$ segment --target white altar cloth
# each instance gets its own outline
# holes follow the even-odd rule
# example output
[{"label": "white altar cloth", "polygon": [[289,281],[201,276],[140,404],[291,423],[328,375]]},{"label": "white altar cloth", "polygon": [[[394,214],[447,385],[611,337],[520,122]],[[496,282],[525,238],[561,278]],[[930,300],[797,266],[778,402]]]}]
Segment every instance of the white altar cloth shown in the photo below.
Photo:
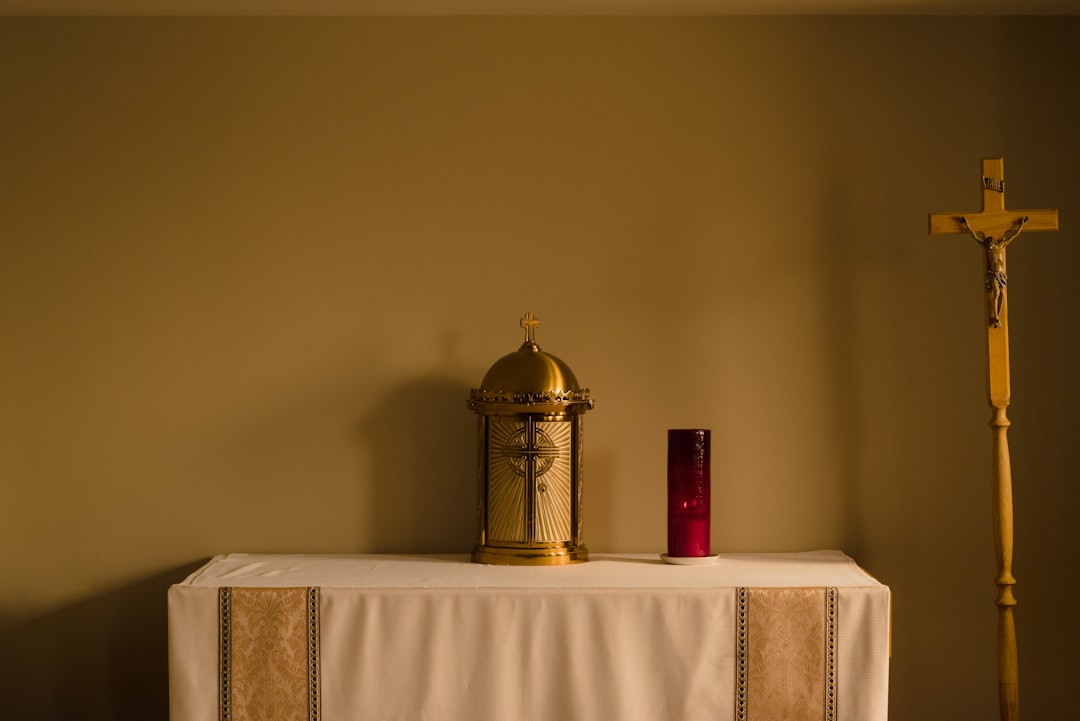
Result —
[{"label": "white altar cloth", "polygon": [[223,715],[223,666],[228,671],[232,656],[222,654],[223,590],[304,589],[313,604],[308,611],[317,633],[308,649],[318,698],[306,717],[337,721],[666,721],[759,721],[764,715],[761,705],[746,707],[746,675],[771,674],[769,688],[785,689],[790,670],[782,637],[759,649],[781,664],[774,669],[746,661],[746,611],[770,605],[769,629],[787,624],[783,607],[794,591],[824,594],[826,674],[837,674],[823,694],[825,709],[802,710],[791,718],[819,718],[828,721],[887,721],[890,591],[838,550],[805,553],[723,555],[711,566],[672,566],[649,554],[592,554],[590,562],[556,567],[494,566],[469,563],[466,556],[384,555],[221,555],[169,590],[170,709],[172,721],[288,717],[273,706],[243,709],[227,694]]}]

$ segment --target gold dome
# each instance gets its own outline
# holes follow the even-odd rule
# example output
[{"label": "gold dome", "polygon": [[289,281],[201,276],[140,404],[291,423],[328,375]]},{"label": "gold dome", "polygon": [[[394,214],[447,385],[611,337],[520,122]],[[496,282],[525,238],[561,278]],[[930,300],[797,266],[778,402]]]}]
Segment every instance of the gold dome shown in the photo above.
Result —
[{"label": "gold dome", "polygon": [[557,357],[540,349],[533,336],[539,321],[529,313],[519,323],[526,331],[526,339],[519,349],[498,359],[485,375],[479,388],[471,389],[469,408],[479,411],[511,410],[503,406],[529,406],[521,409],[527,412],[564,412],[571,406],[580,411],[592,408],[593,404],[587,388],[582,388],[570,367]]},{"label": "gold dome", "polygon": [[526,342],[515,352],[502,357],[491,368],[484,377],[480,388],[487,390],[509,390],[523,392],[531,392],[579,390],[578,381],[567,364],[555,356],[541,350],[535,342]]}]

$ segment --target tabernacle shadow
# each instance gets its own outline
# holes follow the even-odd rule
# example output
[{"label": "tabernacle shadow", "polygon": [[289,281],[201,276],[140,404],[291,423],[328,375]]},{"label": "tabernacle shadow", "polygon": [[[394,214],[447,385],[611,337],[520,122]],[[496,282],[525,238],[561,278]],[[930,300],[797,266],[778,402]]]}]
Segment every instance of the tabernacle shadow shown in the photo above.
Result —
[{"label": "tabernacle shadow", "polygon": [[470,384],[456,378],[433,374],[398,386],[385,396],[358,426],[358,433],[371,475],[369,482],[373,492],[362,496],[365,514],[370,518],[372,537],[371,551],[377,553],[466,553],[472,548],[476,514],[476,417],[467,407]]},{"label": "tabernacle shadow", "polygon": [[169,586],[180,581],[210,560],[205,559],[167,570],[153,576],[57,610],[29,619],[0,618],[0,718],[24,721],[167,721],[169,714],[167,596]]}]

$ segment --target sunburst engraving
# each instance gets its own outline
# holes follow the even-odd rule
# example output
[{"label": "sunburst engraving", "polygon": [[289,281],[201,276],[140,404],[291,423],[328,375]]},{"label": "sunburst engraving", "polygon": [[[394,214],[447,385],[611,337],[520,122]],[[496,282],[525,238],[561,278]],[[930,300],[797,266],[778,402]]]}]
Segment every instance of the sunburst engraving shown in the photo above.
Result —
[{"label": "sunburst engraving", "polygon": [[571,516],[571,470],[569,450],[571,446],[571,423],[564,421],[536,422],[535,434],[538,440],[543,437],[546,452],[536,457],[536,490],[535,497],[536,519],[535,540],[539,542],[567,541],[571,538],[570,522]]},{"label": "sunburst engraving", "polygon": [[[488,536],[491,541],[528,542],[553,542],[570,540],[571,534],[571,423],[563,421],[544,422],[492,419],[489,427],[488,442],[489,459]],[[526,499],[531,500],[534,511],[534,526],[530,534]]]},{"label": "sunburst engraving", "polygon": [[522,422],[492,418],[489,426],[488,445],[488,456],[491,460],[488,473],[488,536],[491,541],[525,542],[527,538],[525,503],[525,474],[513,463],[508,461],[507,456],[525,432],[526,424]]}]

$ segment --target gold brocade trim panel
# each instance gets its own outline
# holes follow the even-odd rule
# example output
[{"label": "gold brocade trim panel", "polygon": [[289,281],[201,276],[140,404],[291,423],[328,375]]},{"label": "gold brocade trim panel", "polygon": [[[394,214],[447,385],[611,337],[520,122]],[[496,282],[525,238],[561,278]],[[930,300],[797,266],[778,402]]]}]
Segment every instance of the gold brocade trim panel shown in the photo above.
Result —
[{"label": "gold brocade trim panel", "polygon": [[791,721],[837,721],[837,632],[839,608],[837,588],[740,588],[736,589],[735,721],[766,721],[772,719]]},{"label": "gold brocade trim panel", "polygon": [[219,721],[319,721],[321,715],[320,680],[320,594],[318,588],[238,588],[226,587],[219,590]]}]

